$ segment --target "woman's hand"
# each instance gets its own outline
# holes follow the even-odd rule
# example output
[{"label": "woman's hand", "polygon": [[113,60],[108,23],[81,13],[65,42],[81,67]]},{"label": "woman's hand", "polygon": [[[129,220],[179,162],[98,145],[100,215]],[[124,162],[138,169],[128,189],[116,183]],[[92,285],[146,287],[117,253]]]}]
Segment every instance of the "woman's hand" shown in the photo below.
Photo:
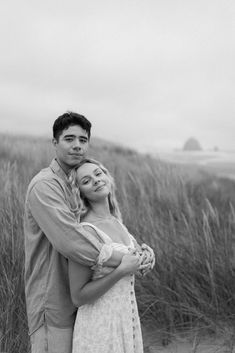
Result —
[{"label": "woman's hand", "polygon": [[122,259],[121,263],[118,267],[118,270],[122,272],[124,276],[125,275],[126,275],[137,272],[139,269],[141,265],[141,258],[137,253],[136,255],[132,254],[125,254]]}]

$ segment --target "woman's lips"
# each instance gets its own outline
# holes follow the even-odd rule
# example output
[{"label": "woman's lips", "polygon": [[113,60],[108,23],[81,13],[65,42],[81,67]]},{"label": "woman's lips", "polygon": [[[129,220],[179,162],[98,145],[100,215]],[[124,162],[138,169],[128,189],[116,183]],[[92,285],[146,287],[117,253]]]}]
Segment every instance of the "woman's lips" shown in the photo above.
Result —
[{"label": "woman's lips", "polygon": [[103,188],[106,184],[103,184],[99,186],[95,189],[95,192],[98,191]]}]

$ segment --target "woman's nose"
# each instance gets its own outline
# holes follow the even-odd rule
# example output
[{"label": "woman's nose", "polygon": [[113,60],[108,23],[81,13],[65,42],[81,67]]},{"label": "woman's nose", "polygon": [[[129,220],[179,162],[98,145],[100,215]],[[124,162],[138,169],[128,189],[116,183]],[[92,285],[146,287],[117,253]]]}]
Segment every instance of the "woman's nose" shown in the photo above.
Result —
[{"label": "woman's nose", "polygon": [[97,176],[94,180],[94,183],[95,185],[99,183],[100,182],[100,178],[98,177]]}]

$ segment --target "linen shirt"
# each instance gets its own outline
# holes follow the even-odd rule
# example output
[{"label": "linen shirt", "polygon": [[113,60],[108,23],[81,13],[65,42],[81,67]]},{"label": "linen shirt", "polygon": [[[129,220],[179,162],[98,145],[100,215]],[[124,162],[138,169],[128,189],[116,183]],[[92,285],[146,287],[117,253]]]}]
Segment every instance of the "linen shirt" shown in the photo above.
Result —
[{"label": "linen shirt", "polygon": [[85,231],[73,211],[76,205],[74,196],[66,175],[55,158],[49,167],[42,170],[33,178],[28,187],[25,204],[24,228],[25,238],[25,290],[29,332],[31,334],[46,322],[49,325],[62,328],[73,326],[77,309],[72,302],[70,294],[68,272],[68,259],[78,262],[84,265],[91,266],[95,264],[103,244],[99,238]]}]

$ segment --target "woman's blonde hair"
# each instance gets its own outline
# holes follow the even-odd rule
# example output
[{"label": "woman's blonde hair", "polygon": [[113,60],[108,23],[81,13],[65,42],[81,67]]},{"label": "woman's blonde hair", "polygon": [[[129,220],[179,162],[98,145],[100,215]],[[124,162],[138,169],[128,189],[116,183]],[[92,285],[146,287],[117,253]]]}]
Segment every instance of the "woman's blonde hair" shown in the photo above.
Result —
[{"label": "woman's blonde hair", "polygon": [[87,163],[89,163],[97,165],[103,172],[103,173],[107,175],[110,181],[111,189],[108,198],[110,213],[115,217],[121,221],[122,221],[122,218],[115,192],[116,188],[115,183],[113,178],[107,169],[99,162],[95,160],[90,158],[86,158],[81,161],[78,166],[77,166],[71,170],[69,177],[69,181],[72,188],[72,190],[76,200],[77,207],[74,211],[77,217],[83,217],[88,213],[90,206],[89,201],[81,194],[78,183],[77,174],[77,170],[83,165]]}]

